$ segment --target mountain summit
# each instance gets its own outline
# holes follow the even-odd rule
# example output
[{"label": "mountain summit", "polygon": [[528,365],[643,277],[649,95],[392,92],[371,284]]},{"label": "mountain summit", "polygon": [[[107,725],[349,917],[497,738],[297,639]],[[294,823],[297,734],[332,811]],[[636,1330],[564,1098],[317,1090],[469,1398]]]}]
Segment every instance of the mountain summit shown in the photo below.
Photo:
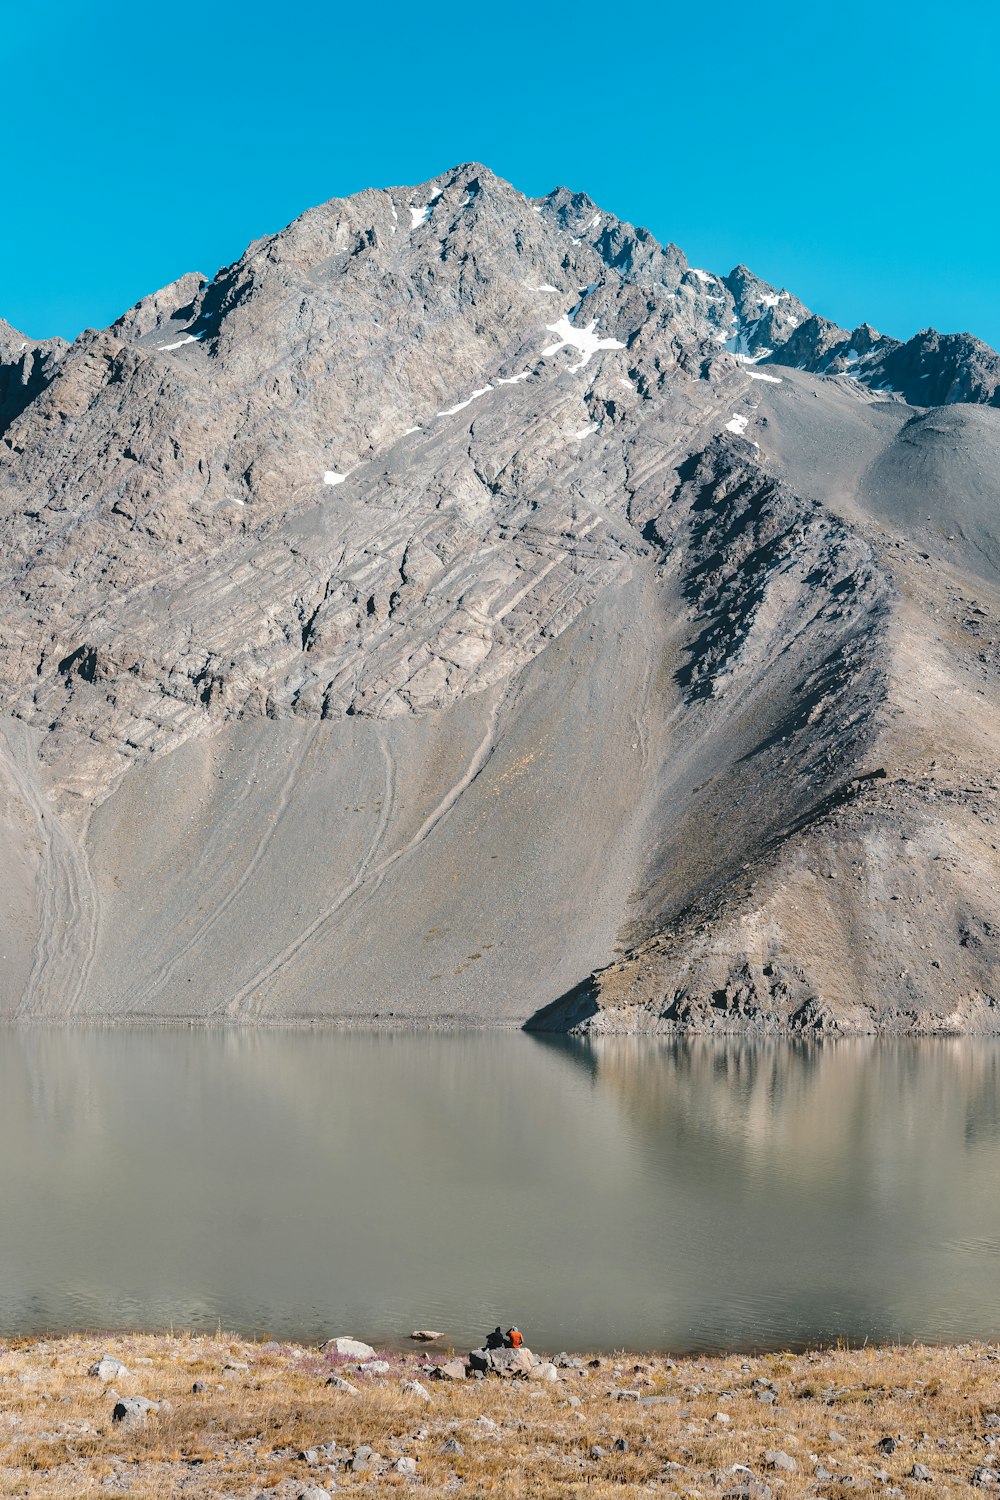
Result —
[{"label": "mountain summit", "polygon": [[211,278],[192,272],[72,344],[31,341],[0,322],[0,669],[4,861],[2,1016],[19,1019],[418,1020],[600,1030],[999,1030],[996,755],[1000,678],[997,511],[1000,452],[1000,356],[970,336],[924,332],[902,344],[865,325],[846,333],[740,265],[722,278],[565,188],[534,201],[474,163],[415,187],[365,192],[312,209]]}]

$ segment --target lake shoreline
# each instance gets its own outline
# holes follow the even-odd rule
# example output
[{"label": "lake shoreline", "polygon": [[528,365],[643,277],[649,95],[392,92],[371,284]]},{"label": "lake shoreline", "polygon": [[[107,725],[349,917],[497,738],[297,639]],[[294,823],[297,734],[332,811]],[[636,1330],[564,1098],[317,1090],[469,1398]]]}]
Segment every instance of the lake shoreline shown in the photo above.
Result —
[{"label": "lake shoreline", "polygon": [[750,1500],[790,1500],[835,1486],[891,1496],[940,1493],[950,1486],[992,1487],[1000,1461],[1000,1347],[980,1343],[812,1349],[803,1353],[670,1357],[645,1353],[558,1358],[540,1378],[438,1378],[436,1370],[452,1351],[445,1342],[353,1357],[302,1345],[217,1336],[119,1334],[0,1341],[0,1494],[60,1499],[89,1491],[141,1500],[174,1494],[298,1500],[385,1484],[387,1494],[418,1480],[423,1493],[450,1493],[460,1484],[475,1495],[621,1495],[624,1486],[680,1497],[707,1487]]}]

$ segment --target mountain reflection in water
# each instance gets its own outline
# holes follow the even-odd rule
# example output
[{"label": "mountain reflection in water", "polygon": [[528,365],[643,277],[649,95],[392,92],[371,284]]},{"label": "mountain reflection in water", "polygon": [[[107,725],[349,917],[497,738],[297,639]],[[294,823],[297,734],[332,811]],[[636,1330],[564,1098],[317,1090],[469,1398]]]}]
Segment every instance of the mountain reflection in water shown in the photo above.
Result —
[{"label": "mountain reflection in water", "polygon": [[1000,1042],[971,1038],[821,1043],[612,1039],[587,1044],[540,1035],[323,1031],[45,1030],[0,1030],[0,1334],[102,1327],[223,1327],[305,1340],[345,1332],[391,1343],[416,1326],[437,1326],[466,1346],[495,1324],[516,1321],[540,1349],[782,1347],[836,1339],[952,1339],[1000,1336],[996,1291],[1000,1260]]}]

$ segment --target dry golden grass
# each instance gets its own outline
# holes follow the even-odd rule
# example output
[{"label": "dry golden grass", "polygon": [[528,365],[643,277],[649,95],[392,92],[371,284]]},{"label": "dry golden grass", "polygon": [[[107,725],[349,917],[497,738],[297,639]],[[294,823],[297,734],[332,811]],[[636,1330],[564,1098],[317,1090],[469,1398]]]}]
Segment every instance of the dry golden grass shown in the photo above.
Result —
[{"label": "dry golden grass", "polygon": [[[677,1360],[621,1355],[549,1383],[538,1381],[431,1382],[420,1370],[423,1355],[391,1356],[392,1372],[378,1379],[343,1371],[362,1391],[355,1397],[325,1384],[331,1362],[311,1350],[205,1337],[114,1337],[102,1339],[72,1337],[0,1346],[0,1495],[61,1499],[90,1494],[136,1500],[178,1496],[295,1498],[311,1485],[389,1496],[407,1493],[525,1497],[611,1497],[647,1490],[666,1496],[766,1494],[731,1466],[745,1464],[776,1499],[845,1493],[844,1475],[853,1479],[852,1493],[932,1496],[968,1488],[977,1469],[1000,1467],[1000,1428],[989,1421],[1000,1409],[1000,1351],[977,1344],[944,1349],[913,1347]],[[170,1400],[173,1410],[151,1413],[140,1430],[125,1431],[110,1420],[115,1398],[87,1369],[106,1351],[123,1360],[132,1373],[113,1385],[118,1394]],[[352,1472],[345,1461],[364,1442],[393,1464],[402,1455],[417,1459],[417,1476]],[[796,1461],[794,1470],[772,1469],[764,1455],[778,1449]],[[669,1399],[648,1407],[616,1394],[620,1389]],[[422,1378],[431,1401],[401,1389],[403,1379]],[[337,1449],[311,1464],[300,1454],[333,1441]],[[462,1455],[440,1452],[449,1437],[459,1440]],[[909,1477],[916,1463],[931,1471],[931,1481]],[[890,1435],[896,1450],[884,1456],[875,1445]],[[773,1388],[773,1405],[758,1397]],[[230,1360],[249,1368],[224,1370]]]}]

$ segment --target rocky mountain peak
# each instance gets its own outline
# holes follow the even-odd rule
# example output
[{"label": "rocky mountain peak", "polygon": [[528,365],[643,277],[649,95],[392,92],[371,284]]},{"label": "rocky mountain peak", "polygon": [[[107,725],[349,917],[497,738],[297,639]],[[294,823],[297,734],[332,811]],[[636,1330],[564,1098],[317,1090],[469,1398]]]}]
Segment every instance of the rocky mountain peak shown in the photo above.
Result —
[{"label": "rocky mountain peak", "polygon": [[[0,920],[11,975],[3,1013],[283,1017],[301,1013],[523,1018],[604,965],[583,999],[606,1020],[637,1005],[658,1026],[854,1024],[873,981],[836,955],[875,928],[887,847],[924,822],[912,762],[943,729],[922,722],[926,661],[955,694],[954,719],[989,740],[995,715],[991,584],[970,586],[958,568],[993,557],[997,356],[973,339],[925,331],[903,346],[864,324],[850,334],[739,264],[724,279],[565,187],[534,201],[471,162],[415,186],[374,189],[315,206],[208,278],[190,272],[72,344],[34,343],[0,326],[0,560],[7,602],[0,630],[0,802],[13,895]],[[961,960],[984,995],[999,918],[988,832],[973,877],[951,860],[917,862],[934,895],[909,914],[945,908],[979,946]],[[891,923],[877,984],[899,1014],[939,1014],[940,977]],[[786,894],[799,882],[826,924],[817,943]],[[932,545],[963,546],[939,578],[931,575]],[[860,870],[874,869],[863,912],[850,904]],[[934,850],[953,803],[934,798]],[[969,500],[960,523],[943,515],[956,492]],[[987,1014],[966,984],[963,1015]]]}]

